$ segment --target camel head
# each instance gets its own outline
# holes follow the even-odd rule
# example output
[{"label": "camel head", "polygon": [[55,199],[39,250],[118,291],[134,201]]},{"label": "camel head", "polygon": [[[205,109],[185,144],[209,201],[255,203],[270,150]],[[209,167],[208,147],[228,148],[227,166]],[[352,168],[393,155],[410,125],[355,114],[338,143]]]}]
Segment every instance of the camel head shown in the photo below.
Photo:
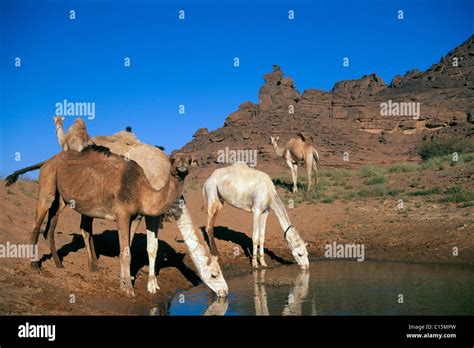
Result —
[{"label": "camel head", "polygon": [[54,116],[53,118],[54,122],[57,127],[61,127],[63,126],[64,116]]},{"label": "camel head", "polygon": [[276,137],[270,136],[270,142],[268,142],[272,145],[275,145],[278,140],[279,140],[279,136]]},{"label": "camel head", "polygon": [[[75,120],[74,124],[77,129],[84,129],[84,130],[86,129],[86,125],[83,119],[79,117]],[[63,119],[64,121],[64,116]]]},{"label": "camel head", "polygon": [[288,243],[292,253],[295,259],[302,269],[309,269],[309,264],[308,253],[306,248],[307,244],[301,237],[298,232],[294,227],[291,227],[286,235],[286,239]]},{"label": "camel head", "polygon": [[218,257],[211,254],[207,263],[207,267],[202,269],[201,276],[204,282],[216,293],[218,297],[227,297],[228,293],[228,288],[219,265],[218,261]]},{"label": "camel head", "polygon": [[175,176],[177,176],[183,179],[188,175],[190,166],[191,166],[191,160],[190,156],[185,155],[181,153],[177,153],[172,155],[170,159],[171,163],[171,174]]}]

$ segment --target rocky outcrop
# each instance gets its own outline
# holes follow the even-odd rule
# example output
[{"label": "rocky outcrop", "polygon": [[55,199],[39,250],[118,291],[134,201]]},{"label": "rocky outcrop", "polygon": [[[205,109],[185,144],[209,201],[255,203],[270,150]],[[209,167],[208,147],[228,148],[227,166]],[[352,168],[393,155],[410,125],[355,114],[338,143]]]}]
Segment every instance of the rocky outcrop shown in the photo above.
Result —
[{"label": "rocky outcrop", "polygon": [[294,107],[300,100],[300,93],[295,89],[293,79],[290,77],[283,78],[283,73],[278,65],[273,65],[273,72],[264,75],[265,84],[261,88],[259,92],[259,104],[260,110],[265,111],[276,109],[288,109],[291,104]]},{"label": "rocky outcrop", "polygon": [[337,82],[334,86],[331,92],[334,96],[341,98],[349,99],[353,100],[370,97],[387,88],[387,86],[381,78],[376,74],[372,74],[370,75],[364,75],[361,79],[355,80],[349,80]]},{"label": "rocky outcrop", "polygon": [[[195,134],[192,141],[183,147],[182,151],[199,157],[203,165],[216,163],[217,151],[225,149],[257,149],[259,163],[281,163],[274,153],[268,141],[270,135],[279,135],[282,143],[300,132],[304,132],[307,140],[317,147],[324,165],[342,165],[405,160],[417,157],[416,148],[423,138],[454,133],[466,136],[473,134],[474,90],[473,82],[474,66],[474,39],[471,37],[424,72],[415,69],[394,77],[389,86],[376,74],[366,75],[360,79],[339,81],[330,92],[314,89],[307,89],[300,95],[291,77],[285,77],[279,66],[274,65],[272,72],[264,75],[264,83],[259,92],[259,103],[246,102],[226,118],[223,127],[211,132],[200,128]],[[350,163],[343,161],[343,153],[349,153]]]}]

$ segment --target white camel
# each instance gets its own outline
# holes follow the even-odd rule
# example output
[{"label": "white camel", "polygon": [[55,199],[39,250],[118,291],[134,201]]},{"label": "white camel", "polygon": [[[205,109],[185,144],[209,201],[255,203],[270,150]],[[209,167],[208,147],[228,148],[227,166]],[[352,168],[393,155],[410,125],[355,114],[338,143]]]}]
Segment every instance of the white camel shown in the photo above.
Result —
[{"label": "white camel", "polygon": [[[266,222],[270,208],[274,211],[284,232],[284,237],[287,241],[295,259],[302,269],[307,269],[309,265],[306,244],[290,221],[284,206],[278,195],[270,177],[265,173],[249,167],[244,163],[237,163],[224,168],[216,169],[206,181],[203,188],[204,199],[207,204],[208,216],[206,231],[209,237],[211,253],[216,256],[218,252],[215,243],[213,230],[218,212],[225,202],[234,207],[248,211],[253,213],[253,249],[252,266],[258,269],[258,261],[263,267],[267,266],[264,259],[264,243]],[[259,244],[259,260],[257,261],[257,248]]]}]

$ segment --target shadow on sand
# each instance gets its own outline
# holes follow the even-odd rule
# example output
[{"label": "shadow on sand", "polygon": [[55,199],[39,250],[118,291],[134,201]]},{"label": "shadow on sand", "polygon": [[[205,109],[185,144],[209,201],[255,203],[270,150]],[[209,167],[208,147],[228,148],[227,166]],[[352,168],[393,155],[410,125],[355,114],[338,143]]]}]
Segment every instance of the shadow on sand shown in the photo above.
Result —
[{"label": "shadow on sand", "polygon": [[[252,239],[242,232],[235,231],[222,226],[215,226],[214,229],[214,237],[218,239],[228,241],[236,244],[240,246],[251,265],[253,246]],[[273,260],[283,265],[288,265],[293,263],[282,258],[278,256],[272,251],[265,247],[264,250],[265,254],[269,256]],[[205,226],[200,228],[202,234],[208,245],[209,245],[209,241],[208,236],[205,230]]]},{"label": "shadow on sand", "polygon": [[[159,246],[155,264],[156,270],[156,275],[159,276],[160,270],[169,267],[175,267],[182,273],[185,278],[195,286],[202,282],[196,272],[185,265],[184,260],[185,254],[176,252],[169,244],[162,240],[159,240]],[[102,256],[113,257],[118,257],[120,253],[118,234],[117,230],[105,230],[104,233],[93,235],[96,253],[98,258]],[[138,272],[143,266],[148,265],[148,255],[146,249],[146,235],[142,233],[137,232],[134,237],[131,248],[132,257],[131,264],[131,275],[136,277]],[[72,239],[69,243],[62,246],[58,251],[59,257],[62,260],[71,253],[74,253],[85,247],[82,235],[75,233],[71,233]],[[45,254],[39,262],[43,262],[53,257],[51,254]]]}]

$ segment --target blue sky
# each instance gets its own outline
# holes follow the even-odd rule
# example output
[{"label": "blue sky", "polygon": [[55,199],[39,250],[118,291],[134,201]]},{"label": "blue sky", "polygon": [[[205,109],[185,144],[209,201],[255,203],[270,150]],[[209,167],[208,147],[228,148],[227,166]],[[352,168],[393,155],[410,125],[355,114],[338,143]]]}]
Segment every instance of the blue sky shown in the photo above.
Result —
[{"label": "blue sky", "polygon": [[[292,76],[300,92],[307,88],[329,89],[339,80],[358,78],[364,74],[377,73],[388,83],[396,75],[413,68],[424,70],[473,34],[474,2],[457,0],[411,0],[407,1],[377,0],[351,2],[339,0],[317,1],[104,1],[42,1],[0,0],[0,175],[48,158],[59,151],[52,118],[55,112],[55,104],[64,100],[95,103],[95,119],[86,121],[90,135],[110,135],[130,125],[141,141],[165,146],[168,153],[190,141],[196,129],[206,127],[211,130],[221,126],[225,118],[244,101],[258,102],[258,91],[263,82],[262,75],[272,70],[272,64],[278,64],[287,75]],[[349,57],[350,67],[342,67],[342,57]],[[295,20],[288,20],[288,10],[295,10]],[[404,10],[404,20],[397,20],[397,10]],[[124,57],[131,58],[131,67],[124,67]],[[69,20],[69,10],[75,10],[76,20]],[[179,20],[177,12],[185,10],[185,20]],[[66,117],[66,129],[74,121],[74,117]],[[15,67],[15,57],[21,58],[21,67]],[[240,59],[240,67],[233,66],[235,56]],[[179,105],[185,105],[185,115],[179,113]],[[15,161],[16,152],[21,153],[21,161]]]}]

